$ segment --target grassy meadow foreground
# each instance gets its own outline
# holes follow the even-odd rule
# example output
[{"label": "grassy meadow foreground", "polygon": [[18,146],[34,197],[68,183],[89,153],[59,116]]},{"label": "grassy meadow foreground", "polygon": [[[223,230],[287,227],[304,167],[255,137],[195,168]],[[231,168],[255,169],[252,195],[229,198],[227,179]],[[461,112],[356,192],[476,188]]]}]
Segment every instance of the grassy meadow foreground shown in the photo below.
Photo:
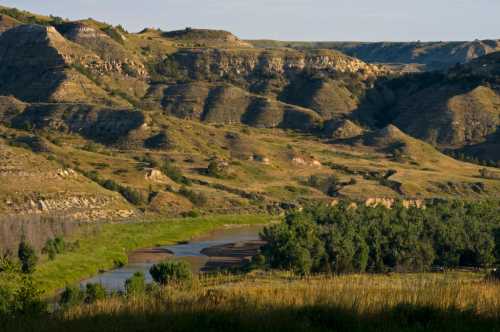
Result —
[{"label": "grassy meadow foreground", "polygon": [[486,281],[481,273],[463,272],[371,275],[361,275],[298,277],[288,273],[269,273],[256,271],[245,276],[221,275],[200,277],[187,284],[153,289],[144,294],[132,296],[113,296],[95,303],[78,305],[49,316],[44,316],[8,322],[5,331],[236,331],[438,331],[498,331],[500,327],[500,284]]}]

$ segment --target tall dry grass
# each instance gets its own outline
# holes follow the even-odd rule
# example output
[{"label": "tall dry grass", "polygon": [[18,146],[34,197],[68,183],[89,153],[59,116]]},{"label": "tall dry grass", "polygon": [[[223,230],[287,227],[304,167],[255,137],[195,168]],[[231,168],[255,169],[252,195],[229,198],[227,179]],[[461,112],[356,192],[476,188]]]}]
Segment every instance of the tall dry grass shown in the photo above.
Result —
[{"label": "tall dry grass", "polygon": [[500,320],[500,283],[485,281],[481,274],[461,273],[442,274],[410,274],[323,276],[299,278],[289,274],[268,274],[244,276],[227,276],[223,275],[198,278],[191,285],[182,287],[168,287],[157,290],[151,294],[133,298],[114,297],[92,305],[84,305],[72,308],[64,314],[66,319],[73,319],[86,316],[127,312],[150,314],[165,312],[192,310],[227,310],[236,311],[252,308],[256,310],[300,308],[314,306],[333,307],[348,310],[360,315],[371,315],[383,312],[402,304],[432,308],[443,312],[451,309],[472,312],[476,315]]},{"label": "tall dry grass", "polygon": [[276,331],[296,332],[325,331],[382,331],[387,332],[442,331],[500,331],[500,283],[489,282],[479,273],[412,274],[321,276],[300,278],[288,273],[269,273],[255,272],[246,276],[228,275],[206,276],[195,279],[190,285],[180,285],[154,289],[146,294],[134,297],[114,296],[93,304],[83,304],[60,311],[48,316],[25,318],[0,324],[1,331],[71,332],[104,331],[108,332],[155,331],[229,331],[233,332]]}]

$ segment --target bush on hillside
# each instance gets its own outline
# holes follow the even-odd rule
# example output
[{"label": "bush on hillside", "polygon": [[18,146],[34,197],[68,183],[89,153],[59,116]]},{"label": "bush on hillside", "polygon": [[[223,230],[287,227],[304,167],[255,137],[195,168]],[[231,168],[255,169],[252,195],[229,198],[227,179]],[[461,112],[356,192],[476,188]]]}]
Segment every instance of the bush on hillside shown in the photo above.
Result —
[{"label": "bush on hillside", "polygon": [[179,193],[180,194],[190,200],[194,205],[198,207],[206,205],[208,199],[204,193],[200,192],[196,192],[187,188],[184,186],[180,188]]},{"label": "bush on hillside", "polygon": [[206,172],[207,175],[212,177],[219,178],[225,178],[229,176],[228,172],[229,164],[225,161],[218,159],[215,158],[210,161],[207,167]]},{"label": "bush on hillside", "polygon": [[135,205],[139,205],[143,204],[145,200],[142,194],[138,190],[131,187],[120,187],[119,191],[126,200]]},{"label": "bush on hillside", "polygon": [[121,186],[113,180],[109,179],[107,180],[105,180],[102,185],[104,188],[113,191],[119,191]]},{"label": "bush on hillside", "polygon": [[182,174],[181,170],[174,165],[169,160],[165,161],[161,168],[161,171],[172,180],[180,184],[189,185],[191,184],[190,180],[188,179]]}]

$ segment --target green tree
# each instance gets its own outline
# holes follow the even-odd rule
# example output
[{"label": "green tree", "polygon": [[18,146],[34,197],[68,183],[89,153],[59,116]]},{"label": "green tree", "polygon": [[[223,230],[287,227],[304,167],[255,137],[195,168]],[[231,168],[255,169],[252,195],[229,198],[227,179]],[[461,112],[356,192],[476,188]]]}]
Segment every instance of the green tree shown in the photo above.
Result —
[{"label": "green tree", "polygon": [[301,274],[306,274],[320,270],[323,261],[325,257],[325,252],[316,227],[315,226],[311,215],[296,213],[288,215],[284,223],[265,228],[261,234],[261,238],[268,243],[263,247],[263,253],[266,257],[266,259],[273,268],[291,269]]},{"label": "green tree", "polygon": [[25,237],[23,237],[19,245],[18,250],[18,256],[21,263],[21,269],[22,273],[26,274],[30,274],[35,271],[37,262],[38,262],[38,258],[34,249],[27,241]]}]

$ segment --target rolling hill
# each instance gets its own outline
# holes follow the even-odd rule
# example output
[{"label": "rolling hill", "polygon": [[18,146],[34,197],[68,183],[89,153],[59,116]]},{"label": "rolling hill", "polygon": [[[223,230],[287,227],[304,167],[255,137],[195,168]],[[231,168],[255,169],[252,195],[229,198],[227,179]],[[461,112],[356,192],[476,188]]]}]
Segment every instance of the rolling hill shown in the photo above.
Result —
[{"label": "rolling hill", "polygon": [[[139,33],[129,33],[122,28],[93,20],[70,21],[0,7],[0,152],[3,156],[0,176],[7,180],[0,185],[0,215],[7,216],[70,218],[91,221],[129,218],[135,216],[275,212],[319,201],[334,202],[343,199],[365,202],[380,199],[484,198],[499,196],[500,186],[496,168],[488,168],[489,178],[481,177],[483,166],[461,162],[443,154],[445,149],[498,161],[497,132],[499,110],[498,53],[492,53],[440,73],[409,73],[378,64],[371,64],[337,50],[274,44],[271,48],[241,40],[227,31],[194,29],[166,32],[155,29],[145,29]],[[431,45],[424,46],[448,56]]]}]

